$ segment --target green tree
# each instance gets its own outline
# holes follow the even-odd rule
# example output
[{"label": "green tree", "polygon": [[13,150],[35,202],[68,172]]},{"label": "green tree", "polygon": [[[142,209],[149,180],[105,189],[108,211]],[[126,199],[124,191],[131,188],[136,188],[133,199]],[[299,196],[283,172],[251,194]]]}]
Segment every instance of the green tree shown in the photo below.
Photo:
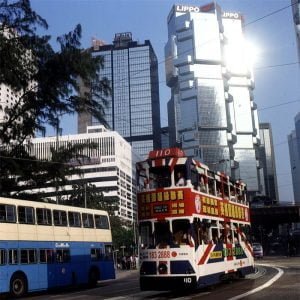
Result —
[{"label": "green tree", "polygon": [[[44,182],[52,176],[53,180],[59,178],[62,183],[71,166],[65,163],[69,156],[59,149],[55,149],[55,155],[52,155],[52,163],[45,163],[37,162],[35,157],[27,152],[23,142],[37,133],[45,134],[47,125],[55,128],[59,128],[59,117],[66,114],[73,114],[77,112],[89,112],[105,126],[104,110],[107,104],[105,97],[110,93],[109,82],[105,79],[100,80],[100,73],[103,66],[103,57],[92,57],[91,51],[82,49],[80,41],[81,37],[81,26],[77,25],[73,31],[57,38],[59,50],[55,52],[50,43],[51,37],[47,35],[39,36],[38,29],[48,29],[47,21],[32,10],[29,0],[1,0],[0,8],[0,82],[10,87],[18,95],[18,99],[10,108],[0,104],[0,110],[5,111],[6,118],[0,122],[0,194],[9,196],[18,184],[18,179],[23,178],[37,186],[37,177],[45,176]],[[84,93],[79,93],[79,79],[87,87]],[[41,175],[31,177],[30,174]]]}]

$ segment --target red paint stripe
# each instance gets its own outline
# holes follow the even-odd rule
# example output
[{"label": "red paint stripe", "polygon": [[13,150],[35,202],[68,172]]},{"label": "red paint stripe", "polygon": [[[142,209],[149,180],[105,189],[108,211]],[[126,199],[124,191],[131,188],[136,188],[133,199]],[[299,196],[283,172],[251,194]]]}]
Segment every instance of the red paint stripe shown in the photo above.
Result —
[{"label": "red paint stripe", "polygon": [[198,263],[198,265],[204,264],[204,263],[206,260],[211,251],[211,250],[214,246],[214,244],[209,244],[206,249],[203,255]]},{"label": "red paint stripe", "polygon": [[245,242],[246,248],[248,249],[252,256],[253,256],[253,251],[248,243],[249,242]]},{"label": "red paint stripe", "polygon": [[[245,243],[247,249],[248,249],[252,256],[253,256],[253,251],[250,246],[248,242],[246,240]],[[238,227],[237,229],[237,233],[241,236],[242,240],[245,239],[245,235]]]}]

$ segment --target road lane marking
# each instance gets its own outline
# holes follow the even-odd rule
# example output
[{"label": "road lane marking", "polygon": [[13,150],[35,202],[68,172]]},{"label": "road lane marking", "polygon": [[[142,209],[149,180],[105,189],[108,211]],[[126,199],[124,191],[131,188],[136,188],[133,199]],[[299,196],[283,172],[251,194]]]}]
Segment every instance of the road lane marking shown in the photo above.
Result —
[{"label": "road lane marking", "polygon": [[285,272],[281,269],[276,267],[271,267],[277,270],[278,272],[275,276],[264,284],[258,287],[240,295],[238,295],[227,300],[238,300],[262,290],[270,286],[280,278],[284,273]]}]

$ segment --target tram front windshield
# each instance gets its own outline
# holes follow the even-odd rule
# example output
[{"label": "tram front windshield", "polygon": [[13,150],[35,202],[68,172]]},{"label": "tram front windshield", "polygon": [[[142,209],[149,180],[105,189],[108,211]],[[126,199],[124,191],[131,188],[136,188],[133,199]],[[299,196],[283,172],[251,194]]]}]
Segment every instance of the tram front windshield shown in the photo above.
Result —
[{"label": "tram front windshield", "polygon": [[[141,245],[142,249],[151,248],[155,248],[178,247],[190,244],[190,240],[193,235],[192,227],[188,219],[180,219],[178,220],[174,220],[171,222],[167,220],[163,221],[157,221],[153,223],[149,221],[141,222],[140,225],[140,231]],[[151,231],[153,227],[153,232]]]}]

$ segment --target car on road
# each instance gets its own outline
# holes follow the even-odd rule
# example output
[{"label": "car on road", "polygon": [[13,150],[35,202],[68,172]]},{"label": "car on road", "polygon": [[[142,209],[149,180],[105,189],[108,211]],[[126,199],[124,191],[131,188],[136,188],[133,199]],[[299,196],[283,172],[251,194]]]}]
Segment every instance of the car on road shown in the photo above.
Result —
[{"label": "car on road", "polygon": [[256,243],[256,242],[252,244],[253,252],[253,256],[256,258],[263,258],[263,248],[261,244],[260,243]]}]

